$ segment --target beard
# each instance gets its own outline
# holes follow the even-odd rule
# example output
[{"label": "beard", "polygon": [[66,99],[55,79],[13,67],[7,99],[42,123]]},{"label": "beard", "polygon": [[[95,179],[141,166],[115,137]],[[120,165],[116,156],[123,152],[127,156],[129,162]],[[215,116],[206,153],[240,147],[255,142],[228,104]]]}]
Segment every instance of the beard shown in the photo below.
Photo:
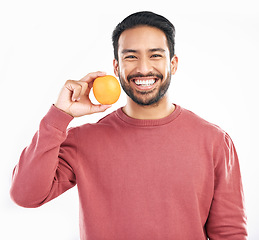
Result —
[{"label": "beard", "polygon": [[[170,85],[171,81],[171,72],[169,72],[167,78],[163,81],[164,78],[162,74],[160,74],[150,73],[146,75],[140,74],[128,75],[127,80],[127,81],[121,77],[121,74],[119,74],[119,77],[121,85],[126,94],[136,103],[143,106],[149,106],[155,104],[156,104],[163,98],[167,91]],[[141,91],[135,90],[137,94],[134,93],[134,89],[131,87],[129,83],[131,78],[135,78],[138,77],[154,77],[159,79],[162,83],[159,87],[158,92],[156,88],[148,91]],[[155,91],[157,91],[157,92],[156,94]]]}]

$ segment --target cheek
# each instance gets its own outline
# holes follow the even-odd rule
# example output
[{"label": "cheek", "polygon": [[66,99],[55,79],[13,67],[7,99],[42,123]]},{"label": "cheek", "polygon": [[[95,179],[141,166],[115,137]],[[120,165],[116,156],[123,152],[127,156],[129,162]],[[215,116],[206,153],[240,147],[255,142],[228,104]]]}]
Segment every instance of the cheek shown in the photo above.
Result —
[{"label": "cheek", "polygon": [[171,62],[168,61],[164,63],[164,72],[167,74],[171,74]]},{"label": "cheek", "polygon": [[124,79],[123,80],[125,79],[125,71],[123,71],[123,67],[119,67],[119,71],[117,72],[119,72],[119,76]]},{"label": "cheek", "polygon": [[126,82],[127,76],[124,68],[122,67],[124,66],[119,65],[118,68],[118,73],[120,80],[121,81]]},{"label": "cheek", "polygon": [[164,79],[168,79],[167,78],[171,73],[171,65],[164,61],[161,61],[159,64],[158,62],[154,68],[155,71],[161,73],[164,77]]},{"label": "cheek", "polygon": [[120,70],[118,71],[120,75],[123,79],[127,79],[127,76],[132,72],[134,68],[129,64],[126,64],[122,62],[119,66],[118,69]]}]

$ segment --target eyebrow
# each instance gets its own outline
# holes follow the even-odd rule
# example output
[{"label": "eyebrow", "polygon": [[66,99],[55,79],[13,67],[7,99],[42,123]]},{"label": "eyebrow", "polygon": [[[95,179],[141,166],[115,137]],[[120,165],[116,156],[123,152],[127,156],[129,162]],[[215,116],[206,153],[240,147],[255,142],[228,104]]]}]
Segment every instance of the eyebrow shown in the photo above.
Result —
[{"label": "eyebrow", "polygon": [[132,49],[123,49],[121,53],[123,54],[128,53],[132,53],[130,52],[135,53],[139,51]]},{"label": "eyebrow", "polygon": [[[133,49],[123,49],[121,53],[123,54],[128,53],[136,53],[140,51]],[[165,49],[161,48],[153,48],[148,50],[150,52],[165,52]]]},{"label": "eyebrow", "polygon": [[165,52],[165,49],[161,48],[152,48],[154,49],[149,49],[149,52]]}]

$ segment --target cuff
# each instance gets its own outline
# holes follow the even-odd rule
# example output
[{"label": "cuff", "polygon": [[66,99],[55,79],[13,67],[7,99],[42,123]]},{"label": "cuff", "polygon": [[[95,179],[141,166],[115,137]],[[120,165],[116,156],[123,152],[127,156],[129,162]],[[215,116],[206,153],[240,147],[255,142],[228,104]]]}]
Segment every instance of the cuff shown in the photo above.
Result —
[{"label": "cuff", "polygon": [[45,115],[44,119],[47,124],[52,126],[59,130],[64,132],[66,131],[69,124],[69,123],[75,118],[70,115],[59,109],[53,104],[46,115]]}]

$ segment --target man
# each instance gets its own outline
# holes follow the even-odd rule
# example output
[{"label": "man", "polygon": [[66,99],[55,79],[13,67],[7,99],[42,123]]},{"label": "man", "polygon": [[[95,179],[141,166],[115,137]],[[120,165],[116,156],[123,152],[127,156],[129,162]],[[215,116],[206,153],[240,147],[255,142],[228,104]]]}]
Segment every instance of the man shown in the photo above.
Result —
[{"label": "man", "polygon": [[61,91],[57,101],[42,120],[39,128],[30,145],[23,152],[19,162],[14,171],[11,195],[16,204],[26,207],[37,207],[51,200],[77,184],[80,202],[80,239],[96,240],[103,239],[139,240],[166,239],[228,239],[239,240],[247,239],[246,222],[243,200],[243,192],[238,160],[233,143],[228,134],[216,126],[200,118],[193,113],[169,102],[168,90],[171,79],[177,69],[178,58],[174,53],[174,26],[165,18],[151,12],[140,12],[131,15],[118,24],[113,33],[114,59],[114,71],[127,95],[127,104],[100,120],[95,124],[87,124],[66,130],[72,118],[106,110],[110,106],[92,104],[89,98],[89,92],[96,77],[106,75],[102,72],[90,73],[78,81],[68,80]]}]

